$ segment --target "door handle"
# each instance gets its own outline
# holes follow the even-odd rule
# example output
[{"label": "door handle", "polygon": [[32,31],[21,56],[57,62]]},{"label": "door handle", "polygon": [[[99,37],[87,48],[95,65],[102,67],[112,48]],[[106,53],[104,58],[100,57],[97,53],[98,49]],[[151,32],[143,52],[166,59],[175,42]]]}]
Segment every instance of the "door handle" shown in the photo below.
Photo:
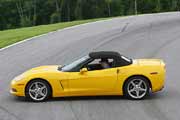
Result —
[{"label": "door handle", "polygon": [[119,68],[118,70],[117,68],[117,75],[120,71]]}]

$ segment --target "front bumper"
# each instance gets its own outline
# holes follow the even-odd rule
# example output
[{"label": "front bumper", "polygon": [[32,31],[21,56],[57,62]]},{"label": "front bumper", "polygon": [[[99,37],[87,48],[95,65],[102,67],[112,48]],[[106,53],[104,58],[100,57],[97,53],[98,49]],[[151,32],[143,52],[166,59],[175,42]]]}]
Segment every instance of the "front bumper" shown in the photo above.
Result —
[{"label": "front bumper", "polygon": [[17,82],[13,80],[12,81],[10,87],[10,92],[12,95],[19,96],[25,96],[25,91],[24,93],[25,88],[25,84]]}]

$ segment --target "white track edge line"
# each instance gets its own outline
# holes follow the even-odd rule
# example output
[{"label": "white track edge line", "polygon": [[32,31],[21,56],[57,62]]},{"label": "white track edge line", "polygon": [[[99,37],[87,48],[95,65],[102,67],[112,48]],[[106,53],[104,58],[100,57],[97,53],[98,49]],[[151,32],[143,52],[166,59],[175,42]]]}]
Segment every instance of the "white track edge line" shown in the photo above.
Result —
[{"label": "white track edge line", "polygon": [[81,26],[92,24],[100,22],[112,21],[111,20],[115,18],[109,18],[111,19],[101,20],[100,20],[92,22],[85,23],[81,24],[68,27],[61,29],[60,29],[46,33],[39,35],[29,38],[23,40],[15,43],[2,48],[0,50],[1,51],[5,50],[16,45],[18,45],[25,42],[32,40],[36,38],[38,38],[52,33],[59,32],[65,30],[71,29]]}]

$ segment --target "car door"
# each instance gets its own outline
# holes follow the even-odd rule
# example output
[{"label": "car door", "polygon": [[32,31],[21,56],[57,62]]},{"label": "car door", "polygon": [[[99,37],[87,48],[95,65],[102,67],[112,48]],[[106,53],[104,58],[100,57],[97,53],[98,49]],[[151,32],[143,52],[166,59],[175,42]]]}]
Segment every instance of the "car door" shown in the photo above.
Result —
[{"label": "car door", "polygon": [[80,72],[72,72],[69,77],[69,93],[73,95],[73,94],[78,95],[84,95],[105,94],[109,92],[113,92],[115,89],[115,85],[117,81],[117,68],[110,68],[101,70],[87,71],[82,73]]}]

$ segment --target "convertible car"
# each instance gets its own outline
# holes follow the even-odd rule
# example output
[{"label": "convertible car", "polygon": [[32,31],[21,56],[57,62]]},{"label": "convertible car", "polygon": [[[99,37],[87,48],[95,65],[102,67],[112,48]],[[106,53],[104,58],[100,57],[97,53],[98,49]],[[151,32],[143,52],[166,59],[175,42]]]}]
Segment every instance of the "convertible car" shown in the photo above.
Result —
[{"label": "convertible car", "polygon": [[146,97],[150,92],[155,92],[160,91],[164,87],[165,75],[165,64],[162,60],[158,59],[130,59],[122,55],[117,52],[105,51],[101,51],[99,52],[92,52],[85,56],[69,64],[63,66],[59,65],[42,66],[31,69],[16,77],[12,80],[11,84],[10,93],[16,96],[23,96],[33,101],[42,101],[46,100],[51,97],[79,96],[87,96],[110,95],[123,95],[130,99],[142,99]]}]

